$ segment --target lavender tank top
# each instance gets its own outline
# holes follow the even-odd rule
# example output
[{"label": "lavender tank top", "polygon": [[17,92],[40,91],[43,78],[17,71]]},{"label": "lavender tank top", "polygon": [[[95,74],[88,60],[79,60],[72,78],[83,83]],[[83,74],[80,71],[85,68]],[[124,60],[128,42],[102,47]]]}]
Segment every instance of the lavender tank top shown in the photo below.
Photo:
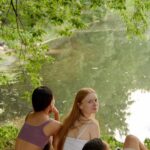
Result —
[{"label": "lavender tank top", "polygon": [[46,136],[43,131],[43,127],[49,123],[51,121],[49,120],[45,122],[40,125],[36,126],[33,126],[25,122],[18,136],[18,138],[22,139],[23,140],[38,146],[38,147],[43,148],[44,148],[44,146],[48,143],[49,139],[49,136]]}]

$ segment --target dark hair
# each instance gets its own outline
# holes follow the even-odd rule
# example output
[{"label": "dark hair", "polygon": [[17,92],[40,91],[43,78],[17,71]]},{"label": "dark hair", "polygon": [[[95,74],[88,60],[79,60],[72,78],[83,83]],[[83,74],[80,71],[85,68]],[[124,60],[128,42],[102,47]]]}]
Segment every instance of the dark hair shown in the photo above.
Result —
[{"label": "dark hair", "polygon": [[84,146],[82,150],[106,150],[107,149],[106,145],[102,140],[98,138],[95,138],[87,142]]},{"label": "dark hair", "polygon": [[43,86],[39,86],[41,87],[37,87],[33,92],[32,97],[32,104],[34,111],[38,112],[43,110],[47,108],[50,104],[53,98],[53,95],[51,89],[47,88],[49,87]]}]

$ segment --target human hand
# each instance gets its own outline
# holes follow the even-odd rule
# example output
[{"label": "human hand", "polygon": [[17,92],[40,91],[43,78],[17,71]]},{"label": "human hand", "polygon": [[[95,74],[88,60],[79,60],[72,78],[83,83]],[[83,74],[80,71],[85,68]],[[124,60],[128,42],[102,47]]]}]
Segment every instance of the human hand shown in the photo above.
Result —
[{"label": "human hand", "polygon": [[54,116],[55,120],[59,120],[59,113],[58,109],[54,106],[53,105],[52,112],[53,114],[54,112]]}]

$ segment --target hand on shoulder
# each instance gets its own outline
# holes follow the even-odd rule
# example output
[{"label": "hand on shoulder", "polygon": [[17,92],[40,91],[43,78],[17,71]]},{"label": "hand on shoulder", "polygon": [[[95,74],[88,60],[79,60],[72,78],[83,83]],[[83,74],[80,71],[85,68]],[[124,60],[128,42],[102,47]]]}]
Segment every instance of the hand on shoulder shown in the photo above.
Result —
[{"label": "hand on shoulder", "polygon": [[54,118],[55,120],[59,120],[59,112],[57,108],[55,107],[57,106],[53,106],[53,107],[49,113],[53,113],[54,114]]}]

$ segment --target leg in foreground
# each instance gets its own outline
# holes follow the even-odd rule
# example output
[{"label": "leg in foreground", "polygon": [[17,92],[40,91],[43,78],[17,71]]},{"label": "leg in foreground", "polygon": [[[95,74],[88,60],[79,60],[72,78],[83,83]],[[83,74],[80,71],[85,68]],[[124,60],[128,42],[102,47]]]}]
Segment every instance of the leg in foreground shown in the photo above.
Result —
[{"label": "leg in foreground", "polygon": [[125,140],[123,149],[126,150],[148,150],[144,145],[136,136],[132,135],[128,135]]}]

